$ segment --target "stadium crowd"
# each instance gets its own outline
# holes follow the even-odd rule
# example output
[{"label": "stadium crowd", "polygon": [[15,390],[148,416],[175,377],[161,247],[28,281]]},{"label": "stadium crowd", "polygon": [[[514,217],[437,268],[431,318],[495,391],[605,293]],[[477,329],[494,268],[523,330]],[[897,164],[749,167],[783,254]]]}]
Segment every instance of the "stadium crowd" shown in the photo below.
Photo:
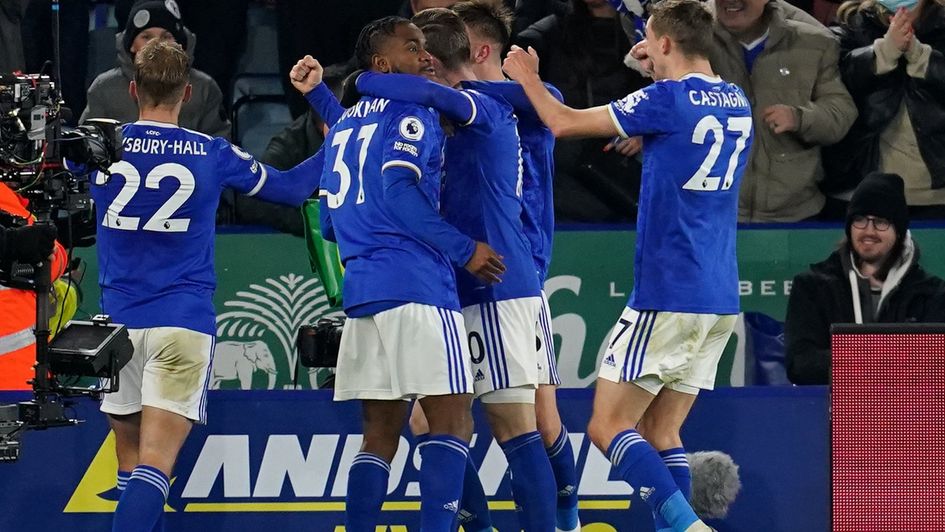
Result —
[{"label": "stadium crowd", "polygon": [[[899,9],[893,0],[852,0],[842,3],[771,0],[712,0],[708,4],[716,14],[713,66],[722,77],[744,87],[754,108],[757,136],[740,199],[739,222],[841,221],[855,185],[871,170],[901,174],[912,220],[945,219],[945,95],[945,11],[937,0],[920,0],[914,10]],[[310,53],[327,66],[326,82],[337,90],[354,65],[352,52],[356,35],[365,22],[390,14],[410,15],[425,8],[452,6],[454,0],[378,0],[367,4],[347,2],[183,0],[178,3],[147,2],[150,16],[144,27],[134,24],[131,0],[118,0],[112,5],[80,0],[62,1],[62,74],[65,98],[77,118],[108,117],[127,122],[135,110],[126,90],[134,53],[149,37],[158,36],[180,42],[192,58],[194,94],[181,113],[182,125],[209,134],[243,141],[231,121],[234,111],[234,82],[258,71],[278,72],[285,89],[275,96],[287,106],[295,120],[255,155],[279,168],[288,168],[315,152],[323,139],[325,126],[288,84],[286,74],[297,58]],[[619,13],[605,0],[504,0],[515,13],[510,42],[539,52],[541,78],[560,88],[568,105],[584,109],[610,101],[649,84],[651,79],[636,69],[629,48],[641,37],[632,17]],[[555,213],[560,222],[634,222],[639,195],[641,164],[639,140],[580,139],[559,141],[555,149]],[[0,69],[38,72],[50,57],[49,0],[14,0],[0,7],[0,26],[4,27]],[[255,223],[298,234],[302,229],[294,213],[250,199],[224,196],[218,223]],[[260,43],[246,39],[253,29],[252,13],[261,13],[278,42],[263,68],[244,61]],[[113,28],[115,50],[90,46],[90,40]],[[310,20],[319,20],[319,31],[310,31]],[[91,13],[92,34],[84,22]],[[113,68],[101,71],[110,56]]]}]

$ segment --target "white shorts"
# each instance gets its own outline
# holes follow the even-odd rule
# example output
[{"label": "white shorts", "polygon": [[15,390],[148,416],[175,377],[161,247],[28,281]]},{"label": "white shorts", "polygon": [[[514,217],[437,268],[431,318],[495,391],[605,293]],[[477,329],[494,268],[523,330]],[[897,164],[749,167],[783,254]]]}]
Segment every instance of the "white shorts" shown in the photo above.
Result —
[{"label": "white shorts", "polygon": [[145,405],[178,414],[198,423],[206,423],[207,386],[215,345],[215,336],[177,327],[158,327],[152,328],[127,330],[134,349],[132,357],[119,373],[119,390],[114,393],[105,394],[100,410],[108,414],[125,415],[140,412]]},{"label": "white shorts", "polygon": [[665,384],[668,388],[684,393],[697,394],[699,389],[713,390],[718,363],[735,325],[737,315],[700,314],[657,311],[639,311],[626,307],[614,329],[599,370],[599,377],[614,382],[634,382],[655,395]]},{"label": "white shorts", "polygon": [[472,393],[473,388],[468,349],[464,341],[466,333],[462,317],[459,312],[428,305],[410,303],[369,316],[360,318],[348,318],[343,329],[336,372],[334,397],[336,401],[359,399],[376,400],[404,400],[427,396]]},{"label": "white shorts", "polygon": [[468,333],[468,343],[473,365],[474,385],[476,397],[495,390],[520,387],[537,388],[539,381],[539,367],[535,339],[536,326],[541,308],[541,298],[536,296],[484,303],[463,308],[463,315]]},{"label": "white shorts", "polygon": [[554,347],[554,341],[550,308],[546,294],[542,289],[541,298],[541,307],[536,325],[536,342],[538,354],[539,380],[539,385],[560,385],[560,378],[557,371],[556,354]]}]

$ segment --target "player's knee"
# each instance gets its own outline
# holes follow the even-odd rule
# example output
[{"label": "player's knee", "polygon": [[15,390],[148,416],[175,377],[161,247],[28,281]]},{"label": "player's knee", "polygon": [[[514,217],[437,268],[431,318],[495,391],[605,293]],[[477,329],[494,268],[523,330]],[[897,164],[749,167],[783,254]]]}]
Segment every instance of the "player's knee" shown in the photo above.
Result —
[{"label": "player's knee", "polygon": [[[425,422],[427,430],[430,434],[448,434],[467,441],[471,438],[473,427],[471,408],[472,396],[466,394],[449,396],[424,398],[422,413],[424,419],[416,421]],[[413,429],[413,422],[419,409],[415,409],[411,419]],[[417,428],[423,428],[419,422]]]},{"label": "player's knee", "polygon": [[484,406],[494,436],[500,442],[537,430],[536,417],[534,406],[535,389],[527,386],[490,391],[479,398]]},{"label": "player's knee", "polygon": [[611,442],[619,431],[613,423],[598,416],[592,416],[587,428],[587,435],[598,449],[606,455]]},{"label": "player's knee", "polygon": [[679,432],[680,427],[662,420],[644,416],[637,428],[638,432],[657,450],[662,450],[669,449],[681,446],[681,440]]},{"label": "player's knee", "polygon": [[375,455],[390,463],[396,454],[399,446],[399,435],[381,434],[370,434],[365,431],[361,451]]},{"label": "player's knee", "polygon": [[536,420],[538,430],[546,447],[552,446],[556,441],[561,431],[562,424],[556,408],[552,409],[539,407],[536,408]]},{"label": "player's knee", "polygon": [[422,409],[415,407],[412,411],[409,420],[409,427],[413,435],[420,435],[430,433],[430,428],[427,419]]}]

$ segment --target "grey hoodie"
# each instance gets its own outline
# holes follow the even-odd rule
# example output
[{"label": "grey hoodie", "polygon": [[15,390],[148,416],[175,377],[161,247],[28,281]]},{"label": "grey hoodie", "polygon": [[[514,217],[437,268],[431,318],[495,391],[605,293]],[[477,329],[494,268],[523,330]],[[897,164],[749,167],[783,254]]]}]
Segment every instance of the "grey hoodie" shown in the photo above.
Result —
[{"label": "grey hoodie", "polygon": [[[117,120],[122,123],[129,123],[138,120],[138,106],[129,93],[129,84],[133,77],[133,61],[130,51],[124,49],[122,45],[124,32],[116,34],[116,47],[119,66],[100,74],[93,82],[88,91],[88,103],[80,118],[80,124],[90,118],[108,118]],[[192,86],[192,97],[182,107],[179,120],[179,126],[213,136],[230,138],[230,124],[222,104],[222,93],[214,80],[203,72],[191,67],[190,82]],[[192,63],[195,35],[185,28],[187,35],[187,51]]]}]

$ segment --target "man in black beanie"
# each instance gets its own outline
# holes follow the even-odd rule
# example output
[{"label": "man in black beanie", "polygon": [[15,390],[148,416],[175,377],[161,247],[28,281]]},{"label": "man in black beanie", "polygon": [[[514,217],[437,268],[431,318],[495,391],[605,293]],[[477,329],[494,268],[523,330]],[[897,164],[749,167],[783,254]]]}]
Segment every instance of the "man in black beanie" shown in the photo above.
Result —
[{"label": "man in black beanie", "polygon": [[[134,122],[138,116],[138,106],[129,93],[129,84],[133,76],[134,55],[151,39],[171,40],[180,44],[192,61],[196,38],[182,23],[179,8],[175,0],[146,0],[135,4],[128,14],[124,30],[116,35],[118,66],[101,74],[94,80],[89,89],[87,106],[80,118],[80,123],[90,118],[111,118],[123,123]],[[224,110],[222,93],[214,80],[203,72],[191,67],[189,77],[192,88],[190,100],[185,101],[180,114],[180,126],[212,136],[230,138],[230,123]]]},{"label": "man in black beanie", "polygon": [[790,294],[785,326],[787,368],[789,379],[796,384],[828,384],[830,380],[830,325],[834,323],[864,323],[945,322],[945,281],[926,273],[919,265],[919,250],[909,231],[909,218],[902,178],[895,174],[874,172],[867,175],[854,192],[847,211],[844,242],[825,261],[812,265],[810,270],[795,276]]}]

